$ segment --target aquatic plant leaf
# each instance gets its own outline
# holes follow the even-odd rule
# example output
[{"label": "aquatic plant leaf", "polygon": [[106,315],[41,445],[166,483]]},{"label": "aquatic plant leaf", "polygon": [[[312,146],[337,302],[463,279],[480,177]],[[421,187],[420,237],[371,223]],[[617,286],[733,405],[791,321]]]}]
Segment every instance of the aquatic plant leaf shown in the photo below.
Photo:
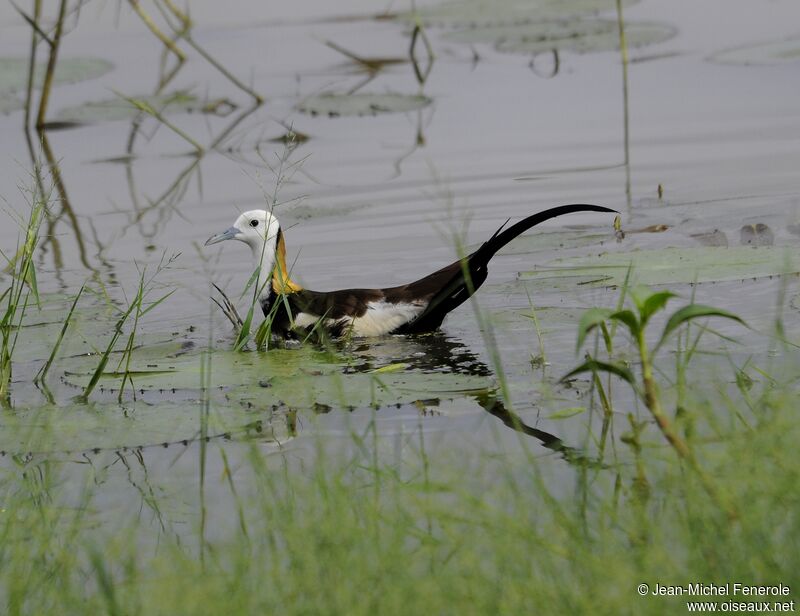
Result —
[{"label": "aquatic plant leaf", "polygon": [[387,113],[404,113],[424,108],[431,104],[433,100],[423,95],[417,95],[388,92],[386,93],[361,93],[347,94],[325,93],[308,97],[302,100],[297,106],[298,111],[312,115],[322,115],[330,117],[347,116],[371,116]]},{"label": "aquatic plant leaf", "polygon": [[559,380],[562,382],[578,374],[586,372],[605,372],[617,376],[630,384],[635,388],[636,384],[633,374],[627,367],[621,364],[600,361],[592,359],[588,360],[565,375]]},{"label": "aquatic plant leaf", "polygon": [[[477,27],[449,32],[444,36],[447,40],[468,44],[491,44],[499,51],[508,53],[535,54],[556,50],[580,53],[587,53],[617,50],[619,45],[619,32],[617,22],[613,20],[593,19],[571,19],[555,21],[542,21]],[[627,23],[625,33],[628,47],[636,47],[663,42],[675,36],[675,29],[667,25],[644,23]]]},{"label": "aquatic plant leaf", "polygon": [[[54,75],[54,85],[71,84],[100,77],[111,71],[115,67],[112,63],[104,59],[88,57],[79,57],[75,58],[59,58]],[[23,92],[27,89],[29,60],[22,57],[0,57],[0,94],[7,94]],[[34,84],[36,88],[40,88],[45,72],[46,62],[41,62],[36,64]]]},{"label": "aquatic plant leaf", "polygon": [[677,296],[676,294],[670,291],[662,291],[658,292],[652,293],[647,297],[645,298],[642,304],[639,308],[642,322],[644,324],[648,321],[651,316],[665,307],[668,301],[672,298]]},{"label": "aquatic plant leaf", "polygon": [[[160,400],[158,404],[138,403],[120,405],[107,401],[96,401],[91,404],[70,403],[36,408],[17,407],[13,416],[5,417],[0,435],[0,451],[18,453],[27,452],[48,454],[108,450],[135,450],[141,447],[183,446],[196,440],[200,432],[200,419],[195,402]],[[231,405],[222,412],[211,413],[207,432],[213,437],[222,435],[240,440],[256,438],[264,442],[286,441],[294,435],[287,411],[255,410],[237,405]]]},{"label": "aquatic plant leaf", "polygon": [[[397,14],[397,19],[413,23],[419,21],[428,26],[457,27],[469,27],[518,23],[522,21],[534,21],[548,19],[563,19],[584,14],[594,14],[601,11],[609,11],[614,5],[606,0],[571,0],[567,2],[560,0],[451,0],[428,6],[419,7],[416,11]],[[636,0],[623,0],[622,5],[632,5]]]},{"label": "aquatic plant leaf", "polygon": [[620,310],[610,315],[609,319],[617,321],[624,324],[629,330],[633,336],[636,336],[641,326],[639,320],[631,310]]},{"label": "aquatic plant leaf", "polygon": [[713,307],[699,304],[691,304],[678,310],[671,315],[665,327],[660,339],[655,348],[657,350],[665,341],[670,334],[682,324],[697,318],[706,317],[718,317],[730,319],[738,322],[746,327],[748,326],[740,317],[728,311]]},{"label": "aquatic plant leaf", "polygon": [[[321,405],[333,408],[363,408],[413,402],[420,399],[461,397],[467,393],[492,387],[494,382],[488,377],[462,374],[403,369],[397,369],[376,373],[354,372],[344,357],[303,347],[299,349],[276,349],[263,353],[218,350],[213,352],[211,373],[212,399],[219,403],[245,405],[258,409],[285,407],[312,410]],[[161,399],[201,399],[201,355],[197,352],[169,356],[163,344],[134,349],[130,366],[133,386],[138,397]],[[77,390],[88,386],[96,371],[97,357],[86,358],[77,356],[60,363],[66,369],[65,382]],[[107,396],[114,395],[121,379],[120,371],[108,370],[99,375]],[[93,397],[99,399],[96,386]]]},{"label": "aquatic plant leaf", "polygon": [[62,109],[57,116],[60,121],[84,123],[103,121],[116,121],[129,120],[148,110],[156,111],[162,115],[189,113],[208,113],[209,102],[186,91],[177,91],[172,93],[153,96],[135,96],[128,99],[118,97],[101,101],[89,102],[76,106]]},{"label": "aquatic plant leaf", "polygon": [[633,266],[633,277],[639,284],[654,285],[731,281],[797,272],[797,265],[790,262],[787,266],[787,253],[785,249],[768,246],[753,247],[738,246],[729,248],[717,247],[670,248],[627,252],[609,252],[587,257],[560,259],[535,270],[519,273],[522,281],[534,281],[542,285],[573,288],[578,284],[589,287],[614,287],[622,285],[628,268]]},{"label": "aquatic plant leaf", "polygon": [[800,62],[800,36],[795,36],[786,39],[733,48],[725,50],[712,54],[708,59],[714,62],[729,64],[760,65],[790,63]]},{"label": "aquatic plant leaf", "polygon": [[584,312],[579,322],[576,347],[576,353],[582,347],[586,337],[590,331],[607,320],[611,315],[613,311],[609,309],[599,308],[592,308]]}]

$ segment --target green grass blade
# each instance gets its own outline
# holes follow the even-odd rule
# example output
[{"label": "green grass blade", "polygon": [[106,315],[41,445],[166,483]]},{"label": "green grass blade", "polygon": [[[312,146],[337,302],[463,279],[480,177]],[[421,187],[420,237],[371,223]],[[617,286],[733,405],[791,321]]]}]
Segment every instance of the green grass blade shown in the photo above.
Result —
[{"label": "green grass blade", "polygon": [[65,319],[64,323],[47,361],[40,369],[34,379],[35,383],[43,382],[57,354],[68,327],[71,321],[72,316],[79,300],[85,288],[85,283],[79,290]]},{"label": "green grass blade", "polygon": [[690,304],[672,314],[665,327],[660,339],[655,348],[654,352],[658,350],[670,334],[681,325],[694,319],[705,317],[719,317],[733,320],[747,327],[745,321],[738,316],[730,312],[710,306],[699,304]]}]

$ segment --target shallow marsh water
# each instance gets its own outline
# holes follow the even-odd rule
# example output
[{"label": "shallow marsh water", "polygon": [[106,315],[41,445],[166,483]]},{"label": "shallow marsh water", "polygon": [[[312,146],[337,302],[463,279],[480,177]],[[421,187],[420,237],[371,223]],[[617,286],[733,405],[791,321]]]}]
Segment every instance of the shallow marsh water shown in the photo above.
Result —
[{"label": "shallow marsh water", "polygon": [[[193,94],[193,113],[169,113],[170,120],[208,149],[200,158],[178,135],[146,117],[130,151],[131,120],[100,118],[74,128],[46,133],[71,207],[56,202],[36,264],[46,310],[31,310],[11,394],[16,411],[3,413],[2,451],[25,455],[32,439],[48,451],[104,469],[103,501],[121,509],[146,498],[131,466],[165,487],[196,476],[201,406],[210,400],[212,442],[237,461],[255,440],[281,464],[287,458],[302,464],[322,437],[330,447],[350,448],[352,436],[377,427],[385,456],[417,456],[421,429],[430,455],[452,458],[527,448],[552,463],[553,475],[569,486],[573,472],[560,456],[508,428],[475,393],[495,384],[491,349],[496,339],[513,408],[524,423],[580,446],[594,421],[588,410],[565,420],[563,410],[587,406],[585,382],[566,389],[554,382],[576,364],[575,327],[583,308],[615,305],[626,262],[635,260],[639,279],[739,313],[754,330],[721,323],[718,329],[747,343],[727,350],[736,361],[768,361],[769,337],[781,288],[787,289],[787,330],[795,335],[800,205],[800,117],[796,27],[800,11],[792,0],[771,2],[768,10],[748,2],[669,2],[650,0],[625,6],[626,22],[658,24],[657,43],[631,48],[626,102],[620,56],[614,49],[575,54],[563,41],[561,51],[530,54],[523,41],[509,47],[509,36],[542,14],[509,1],[509,16],[485,17],[478,2],[466,2],[454,12],[487,31],[478,34],[432,3],[420,8],[436,57],[428,67],[421,44],[415,51],[428,78],[421,84],[409,62],[387,63],[363,86],[370,74],[324,42],[329,41],[366,58],[407,58],[411,28],[402,15],[375,20],[373,2],[275,8],[254,14],[255,4],[192,3],[193,37],[223,65],[267,99],[261,107],[195,53],[166,88]],[[278,351],[292,358],[232,353],[233,333],[209,300],[211,280],[237,298],[251,272],[248,250],[238,244],[202,249],[205,238],[227,227],[240,211],[263,207],[276,182],[263,159],[275,166],[288,127],[309,138],[292,150],[289,162],[304,161],[281,187],[276,211],[286,231],[289,259],[299,282],[314,289],[402,284],[455,258],[454,234],[473,247],[505,222],[560,203],[591,202],[620,209],[625,238],[617,242],[609,217],[579,215],[556,220],[516,241],[493,260],[489,279],[474,300],[491,327],[482,334],[469,304],[447,317],[440,338],[357,342],[330,358],[309,349]],[[94,11],[90,5],[64,40],[61,60],[84,56],[110,61],[114,69],[97,78],[59,86],[53,91],[50,119],[76,119],[86,103],[114,100],[116,91],[139,99],[154,92],[161,48],[127,7]],[[114,319],[100,290],[119,303],[135,292],[141,266],[155,267],[163,253],[181,255],[157,280],[160,290],[178,290],[143,322],[137,366],[157,373],[137,379],[138,397],[118,406],[110,378],[85,406],[70,401],[85,383],[88,363],[77,355],[111,337]],[[17,212],[26,208],[16,186],[29,186],[32,164],[19,109],[0,116],[0,193]],[[58,412],[29,380],[46,356],[70,297],[87,278],[98,293],[86,296],[50,379]],[[368,101],[376,115],[355,115],[312,97],[356,90],[421,106],[411,112],[385,112],[386,98]],[[9,5],[0,8],[0,57],[23,57],[30,41],[28,27]],[[0,226],[0,247],[12,254],[20,231],[11,223]],[[211,343],[211,393],[204,392],[199,362]],[[542,326],[546,367],[531,364],[540,353],[531,307]],[[187,502],[177,497],[173,520],[193,516]],[[614,2],[586,4],[614,21]],[[369,376],[365,371],[406,363],[400,370]],[[222,475],[222,460],[212,454],[210,476]],[[762,45],[777,40],[786,45],[770,56]],[[46,156],[34,136],[33,158]],[[711,357],[707,369],[719,371],[721,362]],[[208,489],[228,493],[221,480]]]}]

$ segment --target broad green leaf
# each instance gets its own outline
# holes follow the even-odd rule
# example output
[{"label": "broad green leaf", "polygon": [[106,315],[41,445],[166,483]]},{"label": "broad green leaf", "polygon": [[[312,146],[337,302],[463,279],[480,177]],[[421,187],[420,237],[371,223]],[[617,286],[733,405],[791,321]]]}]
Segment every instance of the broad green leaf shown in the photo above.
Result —
[{"label": "broad green leaf", "polygon": [[593,329],[605,321],[612,314],[612,310],[601,308],[592,308],[584,312],[578,325],[578,331],[576,349],[576,353],[582,347],[588,333]]},{"label": "broad green leaf", "polygon": [[678,295],[670,291],[659,291],[651,294],[644,302],[640,310],[642,325],[644,326],[652,315],[664,308],[669,300]]},{"label": "broad green leaf", "polygon": [[562,382],[578,374],[586,372],[605,372],[616,376],[628,382],[632,387],[636,388],[636,382],[632,372],[625,366],[621,364],[598,361],[599,360],[590,359],[585,362],[568,373],[559,380]]},{"label": "broad green leaf", "polygon": [[612,313],[609,318],[624,324],[629,330],[632,336],[637,336],[640,329],[640,323],[635,314],[630,310],[625,309]]},{"label": "broad green leaf", "polygon": [[708,317],[718,317],[730,319],[738,322],[747,327],[746,323],[739,317],[731,312],[705,305],[697,304],[691,304],[676,311],[669,319],[665,327],[660,339],[655,348],[657,351],[671,333],[682,324],[697,318]]},{"label": "broad green leaf", "polygon": [[652,289],[644,284],[638,284],[629,289],[629,294],[635,305],[640,315],[642,314],[646,301],[653,293]]}]

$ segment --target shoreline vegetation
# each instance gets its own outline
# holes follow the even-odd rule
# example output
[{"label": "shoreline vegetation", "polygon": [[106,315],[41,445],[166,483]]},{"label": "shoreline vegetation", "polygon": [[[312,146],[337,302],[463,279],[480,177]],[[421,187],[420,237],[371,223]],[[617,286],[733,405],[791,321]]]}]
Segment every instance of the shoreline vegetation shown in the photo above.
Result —
[{"label": "shoreline vegetation", "polygon": [[[114,66],[103,58],[63,58],[63,42],[77,27],[84,2],[32,2],[32,8],[13,6],[30,29],[28,62],[6,57],[2,112],[21,112],[32,175],[26,214],[9,214],[21,229],[16,246],[3,250],[5,267],[0,277],[0,612],[13,616],[32,614],[661,614],[686,612],[685,587],[721,604],[730,590],[775,588],[789,602],[800,590],[800,473],[798,405],[797,270],[786,234],[800,235],[798,224],[755,221],[750,211],[726,231],[694,228],[686,210],[705,202],[702,190],[675,205],[680,214],[636,221],[628,236],[662,233],[686,221],[679,246],[605,250],[627,237],[619,217],[612,231],[544,231],[533,239],[551,248],[546,263],[519,274],[513,285],[528,294],[529,312],[507,310],[531,322],[523,364],[511,366],[498,341],[496,313],[470,301],[482,353],[443,334],[365,344],[352,340],[273,344],[270,318],[260,322],[258,270],[233,300],[214,282],[214,258],[200,253],[199,266],[222,300],[208,298],[208,318],[160,319],[181,286],[169,278],[181,255],[157,251],[156,238],[195,180],[203,197],[201,163],[216,156],[274,174],[274,190],[262,190],[266,209],[296,207],[304,196],[279,200],[279,189],[308,181],[329,190],[357,181],[341,178],[317,180],[291,155],[316,135],[295,130],[290,118],[343,120],[398,114],[413,132],[409,148],[393,134],[377,136],[394,151],[388,183],[404,174],[403,164],[428,143],[427,131],[446,79],[427,87],[435,62],[479,72],[501,65],[486,52],[522,57],[527,78],[576,77],[568,54],[610,53],[619,64],[620,148],[607,157],[605,132],[593,142],[597,158],[575,167],[559,157],[545,170],[502,149],[502,168],[456,167],[456,179],[478,195],[498,186],[585,172],[619,173],[617,193],[629,219],[639,205],[650,215],[669,206],[660,176],[655,199],[634,200],[630,103],[642,92],[629,82],[643,65],[687,54],[682,48],[630,55],[631,49],[664,43],[679,33],[671,24],[630,21],[622,15],[629,2],[587,0],[566,14],[560,3],[489,3],[465,0],[355,19],[313,22],[403,27],[404,54],[371,57],[353,51],[362,41],[317,40],[345,62],[346,87],[312,79],[334,69],[324,64],[290,78],[295,93],[271,92],[269,102],[258,88],[272,75],[252,60],[230,68],[198,41],[214,42],[174,0],[124,3],[161,51],[154,89],[52,111],[56,86],[102,76]],[[158,218],[136,253],[110,267],[89,211],[76,214],[47,134],[91,122],[130,121],[123,154],[99,162],[125,164],[131,215],[109,243],[151,216]],[[756,315],[696,302],[697,287],[774,279],[778,297]],[[158,132],[190,152],[157,151],[154,167],[180,162],[165,189],[135,183],[133,163]],[[196,61],[248,103],[176,89],[182,69]],[[718,62],[793,61],[797,38],[722,51]],[[554,323],[552,306],[534,304],[536,288],[604,290],[571,303],[567,318]],[[550,346],[549,327],[562,327],[575,342],[574,362]],[[267,106],[282,134],[272,137],[246,123]],[[431,157],[432,183],[407,182],[403,190],[441,190],[453,201]],[[593,253],[549,258],[574,239]],[[52,259],[59,293],[43,282],[45,252]],[[220,342],[215,302],[235,328]],[[171,119],[173,114],[202,115],[209,137],[200,138],[200,124]],[[409,67],[400,83],[368,84]],[[324,213],[355,212],[372,204],[349,203]],[[58,244],[64,235],[75,239],[74,255]],[[784,199],[796,199],[796,187],[777,187]],[[63,271],[79,272],[78,284],[64,283]],[[466,254],[464,237],[452,235],[457,253]],[[407,192],[369,199],[402,202]],[[288,116],[272,112],[290,100]],[[263,154],[280,142],[284,153]]]}]

